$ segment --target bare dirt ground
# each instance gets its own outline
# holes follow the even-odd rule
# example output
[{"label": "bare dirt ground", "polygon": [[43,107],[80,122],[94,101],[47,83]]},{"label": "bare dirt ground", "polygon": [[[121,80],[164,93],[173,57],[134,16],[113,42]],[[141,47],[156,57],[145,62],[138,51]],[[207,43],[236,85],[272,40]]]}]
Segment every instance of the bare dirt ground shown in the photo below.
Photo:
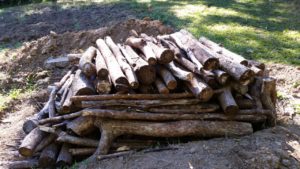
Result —
[{"label": "bare dirt ground", "polygon": [[[17,152],[18,145],[24,136],[22,125],[26,117],[31,115],[41,108],[42,104],[47,98],[46,86],[57,80],[65,73],[66,69],[46,70],[42,63],[50,56],[59,56],[73,52],[81,52],[94,42],[97,38],[108,34],[112,36],[114,40],[121,41],[127,37],[129,30],[135,29],[139,32],[145,32],[154,35],[173,31],[156,21],[151,22],[131,20],[117,24],[116,22],[134,18],[135,14],[126,10],[126,6],[120,5],[91,6],[80,9],[76,8],[62,9],[58,6],[40,5],[34,14],[27,15],[22,9],[0,14],[0,44],[10,47],[12,49],[1,52],[0,67],[0,72],[4,77],[0,79],[1,91],[5,92],[17,87],[21,88],[33,81],[35,86],[33,91],[8,103],[9,106],[0,112],[1,117],[0,126],[0,169],[3,161],[22,159]],[[293,103],[300,103],[300,85],[296,85],[300,80],[300,68],[293,66],[268,63],[267,66],[270,70],[270,74],[278,79],[277,83],[280,96],[277,108],[281,123],[276,127],[257,132],[252,135],[240,138],[222,138],[189,142],[190,143],[172,145],[177,150],[147,153],[139,152],[126,156],[108,160],[83,162],[76,167],[84,168],[191,168],[273,168],[300,168],[300,119],[295,113]],[[25,42],[16,47],[15,42]]]}]

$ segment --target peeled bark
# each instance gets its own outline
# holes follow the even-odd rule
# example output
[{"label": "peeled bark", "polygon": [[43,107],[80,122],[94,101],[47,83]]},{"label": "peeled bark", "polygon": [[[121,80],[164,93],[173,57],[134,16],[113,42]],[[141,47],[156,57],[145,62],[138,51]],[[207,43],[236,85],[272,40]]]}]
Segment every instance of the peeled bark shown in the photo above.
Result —
[{"label": "peeled bark", "polygon": [[131,63],[131,66],[135,72],[137,76],[139,83],[146,85],[149,85],[155,81],[156,75],[155,68],[152,66],[151,66],[138,55],[130,46],[126,45],[124,46],[119,46],[122,50],[123,54],[126,55],[130,56],[131,59],[133,63]]},{"label": "peeled bark", "polygon": [[19,148],[19,153],[23,156],[28,157],[32,156],[37,145],[41,142],[45,135],[45,133],[41,131],[37,128],[35,128],[27,135],[26,136],[23,140]]},{"label": "peeled bark", "polygon": [[218,99],[221,106],[223,110],[226,114],[236,114],[239,109],[239,108],[234,99],[229,88],[225,88],[222,93],[219,94]]},{"label": "peeled bark", "polygon": [[201,37],[199,40],[202,44],[213,50],[215,52],[225,56],[225,57],[230,59],[245,66],[249,65],[248,64],[248,60],[243,57],[242,56],[228,50],[220,46],[214,42],[204,37]]},{"label": "peeled bark", "polygon": [[265,69],[265,64],[254,60],[248,60],[248,63],[252,66],[254,66],[264,71]]},{"label": "peeled bark", "polygon": [[229,74],[221,70],[216,69],[218,70],[213,70],[213,72],[215,76],[215,77],[217,80],[219,84],[224,85],[228,82],[229,78]]},{"label": "peeled bark", "polygon": [[39,167],[45,168],[48,167],[54,166],[56,162],[57,157],[59,152],[59,148],[57,144],[53,143],[49,145],[42,151],[42,152],[39,158]]},{"label": "peeled bark", "polygon": [[99,79],[103,79],[108,78],[109,73],[108,70],[106,63],[100,51],[97,48],[96,52],[96,56],[95,60],[96,68],[97,76]]},{"label": "peeled bark", "polygon": [[72,165],[73,159],[72,155],[69,151],[69,146],[70,148],[69,144],[65,144],[67,143],[63,144],[61,148],[58,156],[56,161],[56,165],[59,167],[64,167]]},{"label": "peeled bark", "polygon": [[120,67],[120,66],[115,57],[103,39],[98,39],[96,42],[97,45],[103,57],[108,68],[109,74],[114,85],[116,89],[116,90],[121,91],[119,90],[124,90],[124,87],[122,86],[129,86],[128,80],[127,80]]},{"label": "peeled bark", "polygon": [[177,64],[173,62],[168,63],[170,64],[166,64],[166,67],[171,71],[173,75],[182,80],[186,81],[190,81],[193,77],[193,73],[191,72],[186,71],[186,70]]},{"label": "peeled bark", "polygon": [[169,90],[162,80],[158,78],[157,78],[155,82],[155,85],[160,94],[169,94]]},{"label": "peeled bark", "polygon": [[204,102],[208,101],[212,97],[214,92],[213,91],[204,81],[197,77],[193,77],[189,82],[186,82],[186,84],[187,86],[194,95],[197,98]]},{"label": "peeled bark", "polygon": [[126,60],[121,52],[119,48],[113,41],[111,38],[111,37],[108,36],[104,38],[106,43],[109,47],[113,53],[116,59],[122,70],[126,76],[127,79],[131,88],[136,89],[138,88],[139,84],[136,77],[135,73],[130,66],[126,61]]},{"label": "peeled bark", "polygon": [[88,48],[82,55],[79,61],[79,67],[86,76],[91,77],[96,75],[96,68],[94,64],[93,65],[93,61],[96,55],[96,50],[98,50],[94,47],[92,46]]},{"label": "peeled bark", "polygon": [[80,136],[83,136],[88,134],[94,131],[94,127],[93,122],[94,124],[94,119],[90,117],[77,117],[77,118],[67,123],[67,129],[71,131]]},{"label": "peeled bark", "polygon": [[157,60],[154,52],[149,44],[150,43],[146,41],[141,38],[130,37],[126,40],[125,44],[128,45],[132,46],[132,47],[140,49],[143,53],[145,57],[145,59],[149,64],[150,65],[155,65],[157,62]]},{"label": "peeled bark", "polygon": [[170,71],[168,71],[165,67],[161,66],[157,66],[158,73],[166,85],[168,89],[173,90],[177,87],[177,82],[175,78]]}]

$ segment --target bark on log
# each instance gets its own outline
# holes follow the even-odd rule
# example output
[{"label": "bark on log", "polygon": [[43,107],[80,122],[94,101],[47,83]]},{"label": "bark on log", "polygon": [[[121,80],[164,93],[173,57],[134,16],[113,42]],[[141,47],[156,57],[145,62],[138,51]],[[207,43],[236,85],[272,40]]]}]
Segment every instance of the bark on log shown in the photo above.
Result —
[{"label": "bark on log", "polygon": [[157,71],[159,75],[162,79],[166,85],[168,89],[173,90],[177,87],[177,82],[175,78],[170,71],[168,71],[165,67],[158,65],[157,66]]},{"label": "bark on log", "polygon": [[228,50],[223,47],[220,46],[214,42],[204,37],[200,37],[199,41],[204,45],[211,49],[215,52],[225,56],[226,57],[232,60],[245,66],[249,65],[248,64],[248,60],[243,57],[242,56]]},{"label": "bark on log", "polygon": [[125,45],[120,44],[118,43],[117,45],[121,51],[124,57],[129,64],[132,68],[135,68],[136,64],[134,60],[133,62],[132,55],[131,57],[127,51],[126,52]]},{"label": "bark on log", "polygon": [[120,95],[116,94],[102,95],[92,95],[78,96],[74,96],[70,99],[75,102],[86,101],[96,101],[115,100],[125,99],[128,100],[154,100],[159,99],[157,100],[170,99],[183,99],[192,98],[194,97],[193,94],[189,93],[176,93],[172,94],[134,94]]},{"label": "bark on log", "polygon": [[216,69],[216,70],[211,71],[214,73],[215,77],[219,84],[224,85],[228,82],[229,78],[229,74],[228,73],[221,70]]},{"label": "bark on log", "polygon": [[94,131],[95,128],[94,127],[93,122],[94,124],[94,119],[90,117],[77,117],[77,118],[67,123],[67,129],[71,131],[80,136],[83,136],[88,134]]},{"label": "bark on log", "polygon": [[81,70],[77,70],[72,84],[70,90],[71,88],[72,94],[73,95],[75,96],[80,95],[90,95],[95,94],[95,91],[94,86],[90,80],[83,74]]},{"label": "bark on log", "polygon": [[79,61],[79,67],[82,71],[87,77],[91,77],[96,75],[96,68],[94,64],[93,63],[94,57],[95,59],[97,49],[94,47],[92,46],[88,48],[82,55]]},{"label": "bark on log", "polygon": [[269,77],[267,78],[263,78],[262,81],[261,98],[262,103],[263,107],[272,111],[272,115],[267,121],[268,125],[272,126],[272,127],[276,125],[276,83],[275,79]]},{"label": "bark on log", "polygon": [[75,156],[79,156],[92,155],[96,150],[96,148],[71,148],[70,150],[69,148],[69,153],[70,151],[71,155]]},{"label": "bark on log", "polygon": [[194,95],[197,98],[204,102],[208,101],[212,97],[214,92],[213,91],[204,81],[197,77],[193,77],[189,82],[186,82],[186,84],[187,86]]},{"label": "bark on log", "polygon": [[97,147],[98,143],[98,141],[96,140],[91,139],[87,138],[77,137],[66,134],[68,133],[62,132],[61,132],[58,137],[56,141],[64,143],[68,143],[71,144],[84,146],[91,147]]},{"label": "bark on log", "polygon": [[[96,42],[97,45],[103,57],[108,68],[109,74],[111,78],[112,82],[117,90],[120,91],[120,90],[124,90],[124,87],[122,86],[129,86],[128,80],[127,80],[120,67],[120,66],[115,57],[103,39],[98,39]],[[122,87],[119,86],[121,85]]]},{"label": "bark on log", "polygon": [[159,78],[157,78],[155,82],[155,85],[160,94],[169,94],[169,90],[162,80]]},{"label": "bark on log", "polygon": [[[195,39],[192,34],[191,34],[185,30],[180,30],[180,32],[178,32],[171,34],[171,38],[174,38],[175,37],[180,40],[183,45],[187,46],[189,50],[191,50],[194,55],[197,59],[202,64],[204,69],[207,70],[212,70],[217,68],[219,64],[219,62],[217,58],[201,48],[201,46],[202,44]],[[188,52],[187,50],[186,52]]]},{"label": "bark on log", "polygon": [[96,52],[96,56],[95,61],[96,67],[97,77],[100,79],[105,79],[107,78],[109,74],[107,66],[105,61],[100,51],[97,48]]},{"label": "bark on log", "polygon": [[135,72],[137,76],[139,83],[146,85],[149,85],[155,81],[156,75],[155,68],[152,66],[151,66],[138,55],[130,46],[127,45],[119,47],[121,48],[124,55],[128,55],[131,59],[133,63],[131,63],[131,66]]},{"label": "bark on log", "polygon": [[113,53],[118,63],[126,76],[128,81],[131,88],[136,89],[138,88],[139,84],[136,77],[135,73],[130,66],[126,61],[126,60],[121,52],[119,48],[113,41],[111,38],[111,37],[108,36],[104,38],[106,43]]},{"label": "bark on log", "polygon": [[48,136],[43,138],[43,140],[41,140],[41,141],[37,146],[34,151],[37,152],[38,152],[42,150],[56,139],[58,137],[54,134],[49,134]]},{"label": "bark on log", "polygon": [[38,129],[40,128],[35,128],[27,135],[26,136],[23,140],[19,148],[19,153],[23,156],[28,157],[32,156],[37,145],[41,142],[45,135],[46,134]]},{"label": "bark on log", "polygon": [[71,86],[75,76],[72,74],[66,83],[67,85],[66,84],[65,89],[61,97],[60,104],[59,102],[60,107],[61,108],[57,110],[59,110],[58,113],[61,113],[65,111],[69,111],[64,109],[63,109],[65,101],[67,100],[67,106],[70,102],[71,92],[69,96],[70,88]]},{"label": "bark on log", "polygon": [[60,114],[65,114],[71,112],[72,106],[73,108],[73,103],[70,99],[73,95],[73,93],[71,89],[71,86],[67,93],[66,97],[62,105],[61,106]]},{"label": "bark on log", "polygon": [[59,167],[64,167],[72,165],[73,159],[73,158],[70,152],[69,151],[69,147],[70,147],[69,145],[65,143],[66,144],[63,144],[61,148],[58,156],[56,161],[56,165]]},{"label": "bark on log", "polygon": [[189,105],[185,106],[183,105],[177,106],[179,105],[169,106],[165,106],[162,108],[151,108],[147,110],[152,113],[157,113],[174,114],[192,114],[205,113],[214,112],[220,109],[219,105],[215,104],[199,103],[201,104],[193,105]]},{"label": "bark on log", "polygon": [[80,57],[81,59],[82,54],[67,54],[67,56],[68,60],[71,65],[75,65],[79,63]]},{"label": "bark on log", "polygon": [[222,93],[219,94],[218,97],[219,102],[223,110],[226,114],[236,114],[239,109],[239,108],[233,97],[229,88],[225,88]]},{"label": "bark on log", "polygon": [[58,123],[63,121],[64,120],[74,119],[75,118],[81,116],[82,112],[80,111],[78,112],[77,112],[69,114],[58,116],[52,118],[48,118],[40,120],[38,122],[39,125],[43,125],[47,123]]},{"label": "bark on log", "polygon": [[30,160],[15,161],[9,162],[7,165],[9,169],[19,169],[30,168],[34,168],[38,167],[38,160],[34,159],[28,159]]},{"label": "bark on log", "polygon": [[199,121],[195,120],[179,121],[164,123],[155,122],[133,121],[104,120],[97,120],[95,125],[102,129],[101,139],[95,155],[102,155],[107,154],[112,143],[114,139],[118,136],[126,134],[139,135],[145,136],[160,137],[175,137],[190,136],[213,137],[220,137],[227,136],[231,137],[247,135],[252,133],[253,131],[251,124],[247,123],[237,122],[229,122],[207,121]]},{"label": "bark on log", "polygon": [[111,90],[112,86],[111,81],[108,76],[104,79],[101,79],[97,78],[94,82],[96,90],[98,93],[99,94],[109,94]]},{"label": "bark on log", "polygon": [[166,64],[166,67],[171,71],[173,75],[182,80],[187,81],[191,81],[193,77],[193,73],[191,72],[186,71],[185,69],[174,62],[173,61],[168,64]]},{"label": "bark on log", "polygon": [[201,100],[197,99],[177,99],[175,100],[116,100],[96,101],[82,101],[81,105],[78,105],[78,107],[85,108],[99,106],[99,105],[104,106],[126,106],[131,107],[146,108],[162,106],[175,105],[190,105],[197,104],[201,102]]},{"label": "bark on log", "polygon": [[39,167],[45,168],[48,167],[53,167],[55,165],[56,161],[59,151],[59,146],[57,144],[53,143],[49,145],[42,151],[42,152],[39,158]]},{"label": "bark on log", "polygon": [[150,65],[155,65],[157,62],[157,60],[154,52],[149,44],[149,42],[147,42],[141,38],[129,37],[125,42],[125,44],[133,47],[136,48],[140,49],[143,53],[145,57],[145,59],[149,64]]}]

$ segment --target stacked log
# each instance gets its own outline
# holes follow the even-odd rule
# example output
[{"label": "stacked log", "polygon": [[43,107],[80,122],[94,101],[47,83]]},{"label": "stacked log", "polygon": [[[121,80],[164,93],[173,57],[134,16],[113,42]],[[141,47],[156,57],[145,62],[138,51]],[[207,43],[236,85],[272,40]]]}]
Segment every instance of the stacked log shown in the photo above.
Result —
[{"label": "stacked log", "polygon": [[[23,130],[27,135],[22,142],[19,148],[20,154],[27,157],[38,157],[38,160],[27,161],[21,162],[30,166],[46,167],[55,166],[59,167],[71,165],[74,160],[83,159],[91,155],[98,156],[117,151],[116,147],[119,136],[132,135],[158,137],[172,137],[195,136],[203,138],[231,136],[233,137],[247,135],[253,132],[252,124],[270,127],[276,125],[276,114],[275,110],[276,96],[276,86],[275,79],[264,76],[265,65],[256,61],[248,60],[243,57],[204,37],[198,40],[191,34],[184,29],[174,33],[155,37],[144,34],[131,36],[122,44],[116,44],[110,36],[98,40],[82,54],[68,54],[69,61],[73,67],[52,90],[48,100],[43,109],[29,119],[24,123]],[[132,149],[150,146],[144,141],[136,140],[127,145]],[[19,166],[20,162],[16,162],[14,166]]]}]

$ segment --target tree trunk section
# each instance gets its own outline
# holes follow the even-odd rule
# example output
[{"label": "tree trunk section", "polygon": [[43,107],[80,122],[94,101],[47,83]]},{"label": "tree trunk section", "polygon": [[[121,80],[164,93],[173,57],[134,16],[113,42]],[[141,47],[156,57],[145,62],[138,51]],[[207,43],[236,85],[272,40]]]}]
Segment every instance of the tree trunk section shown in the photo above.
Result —
[{"label": "tree trunk section", "polygon": [[186,82],[186,84],[190,91],[193,93],[195,97],[199,99],[203,102],[206,102],[210,100],[213,95],[214,92],[213,91],[204,81],[197,77],[193,77],[189,82]]},{"label": "tree trunk section", "polygon": [[56,161],[56,165],[59,167],[64,167],[72,165],[73,159],[73,158],[70,152],[69,151],[69,146],[70,148],[69,144],[65,144],[67,143],[63,144],[61,148],[58,156]]},{"label": "tree trunk section", "polygon": [[94,47],[92,46],[88,48],[82,55],[79,61],[79,67],[82,71],[87,77],[91,77],[96,75],[96,68],[94,64],[93,65],[93,61],[96,55],[96,50],[98,50]]},{"label": "tree trunk section", "polygon": [[19,148],[19,153],[23,156],[27,157],[31,157],[32,156],[37,145],[41,142],[45,135],[45,133],[41,131],[37,128],[35,128],[27,135],[26,136],[23,140]]},{"label": "tree trunk section", "polygon": [[166,85],[168,89],[172,90],[176,89],[177,86],[177,82],[175,78],[170,71],[168,71],[165,67],[157,65],[157,71],[160,76]]},{"label": "tree trunk section", "polygon": [[155,82],[155,85],[160,94],[169,94],[169,90],[162,80],[158,78],[157,78]]},{"label": "tree trunk section", "polygon": [[108,77],[109,73],[106,63],[100,51],[97,48],[96,52],[96,56],[95,61],[96,67],[97,77],[100,79],[106,79]]},{"label": "tree trunk section", "polygon": [[239,109],[239,108],[233,97],[231,92],[229,88],[225,88],[222,93],[219,94],[218,99],[221,106],[221,107],[226,114],[236,114]]},{"label": "tree trunk section", "polygon": [[49,145],[42,151],[42,152],[39,158],[39,167],[45,168],[48,167],[54,166],[56,164],[56,160],[59,152],[59,146],[57,144],[53,143]]},{"label": "tree trunk section", "polygon": [[70,132],[71,131],[80,136],[83,136],[93,132],[95,128],[94,127],[93,122],[94,124],[94,119],[90,117],[77,117],[77,118],[67,123],[67,128]]}]

